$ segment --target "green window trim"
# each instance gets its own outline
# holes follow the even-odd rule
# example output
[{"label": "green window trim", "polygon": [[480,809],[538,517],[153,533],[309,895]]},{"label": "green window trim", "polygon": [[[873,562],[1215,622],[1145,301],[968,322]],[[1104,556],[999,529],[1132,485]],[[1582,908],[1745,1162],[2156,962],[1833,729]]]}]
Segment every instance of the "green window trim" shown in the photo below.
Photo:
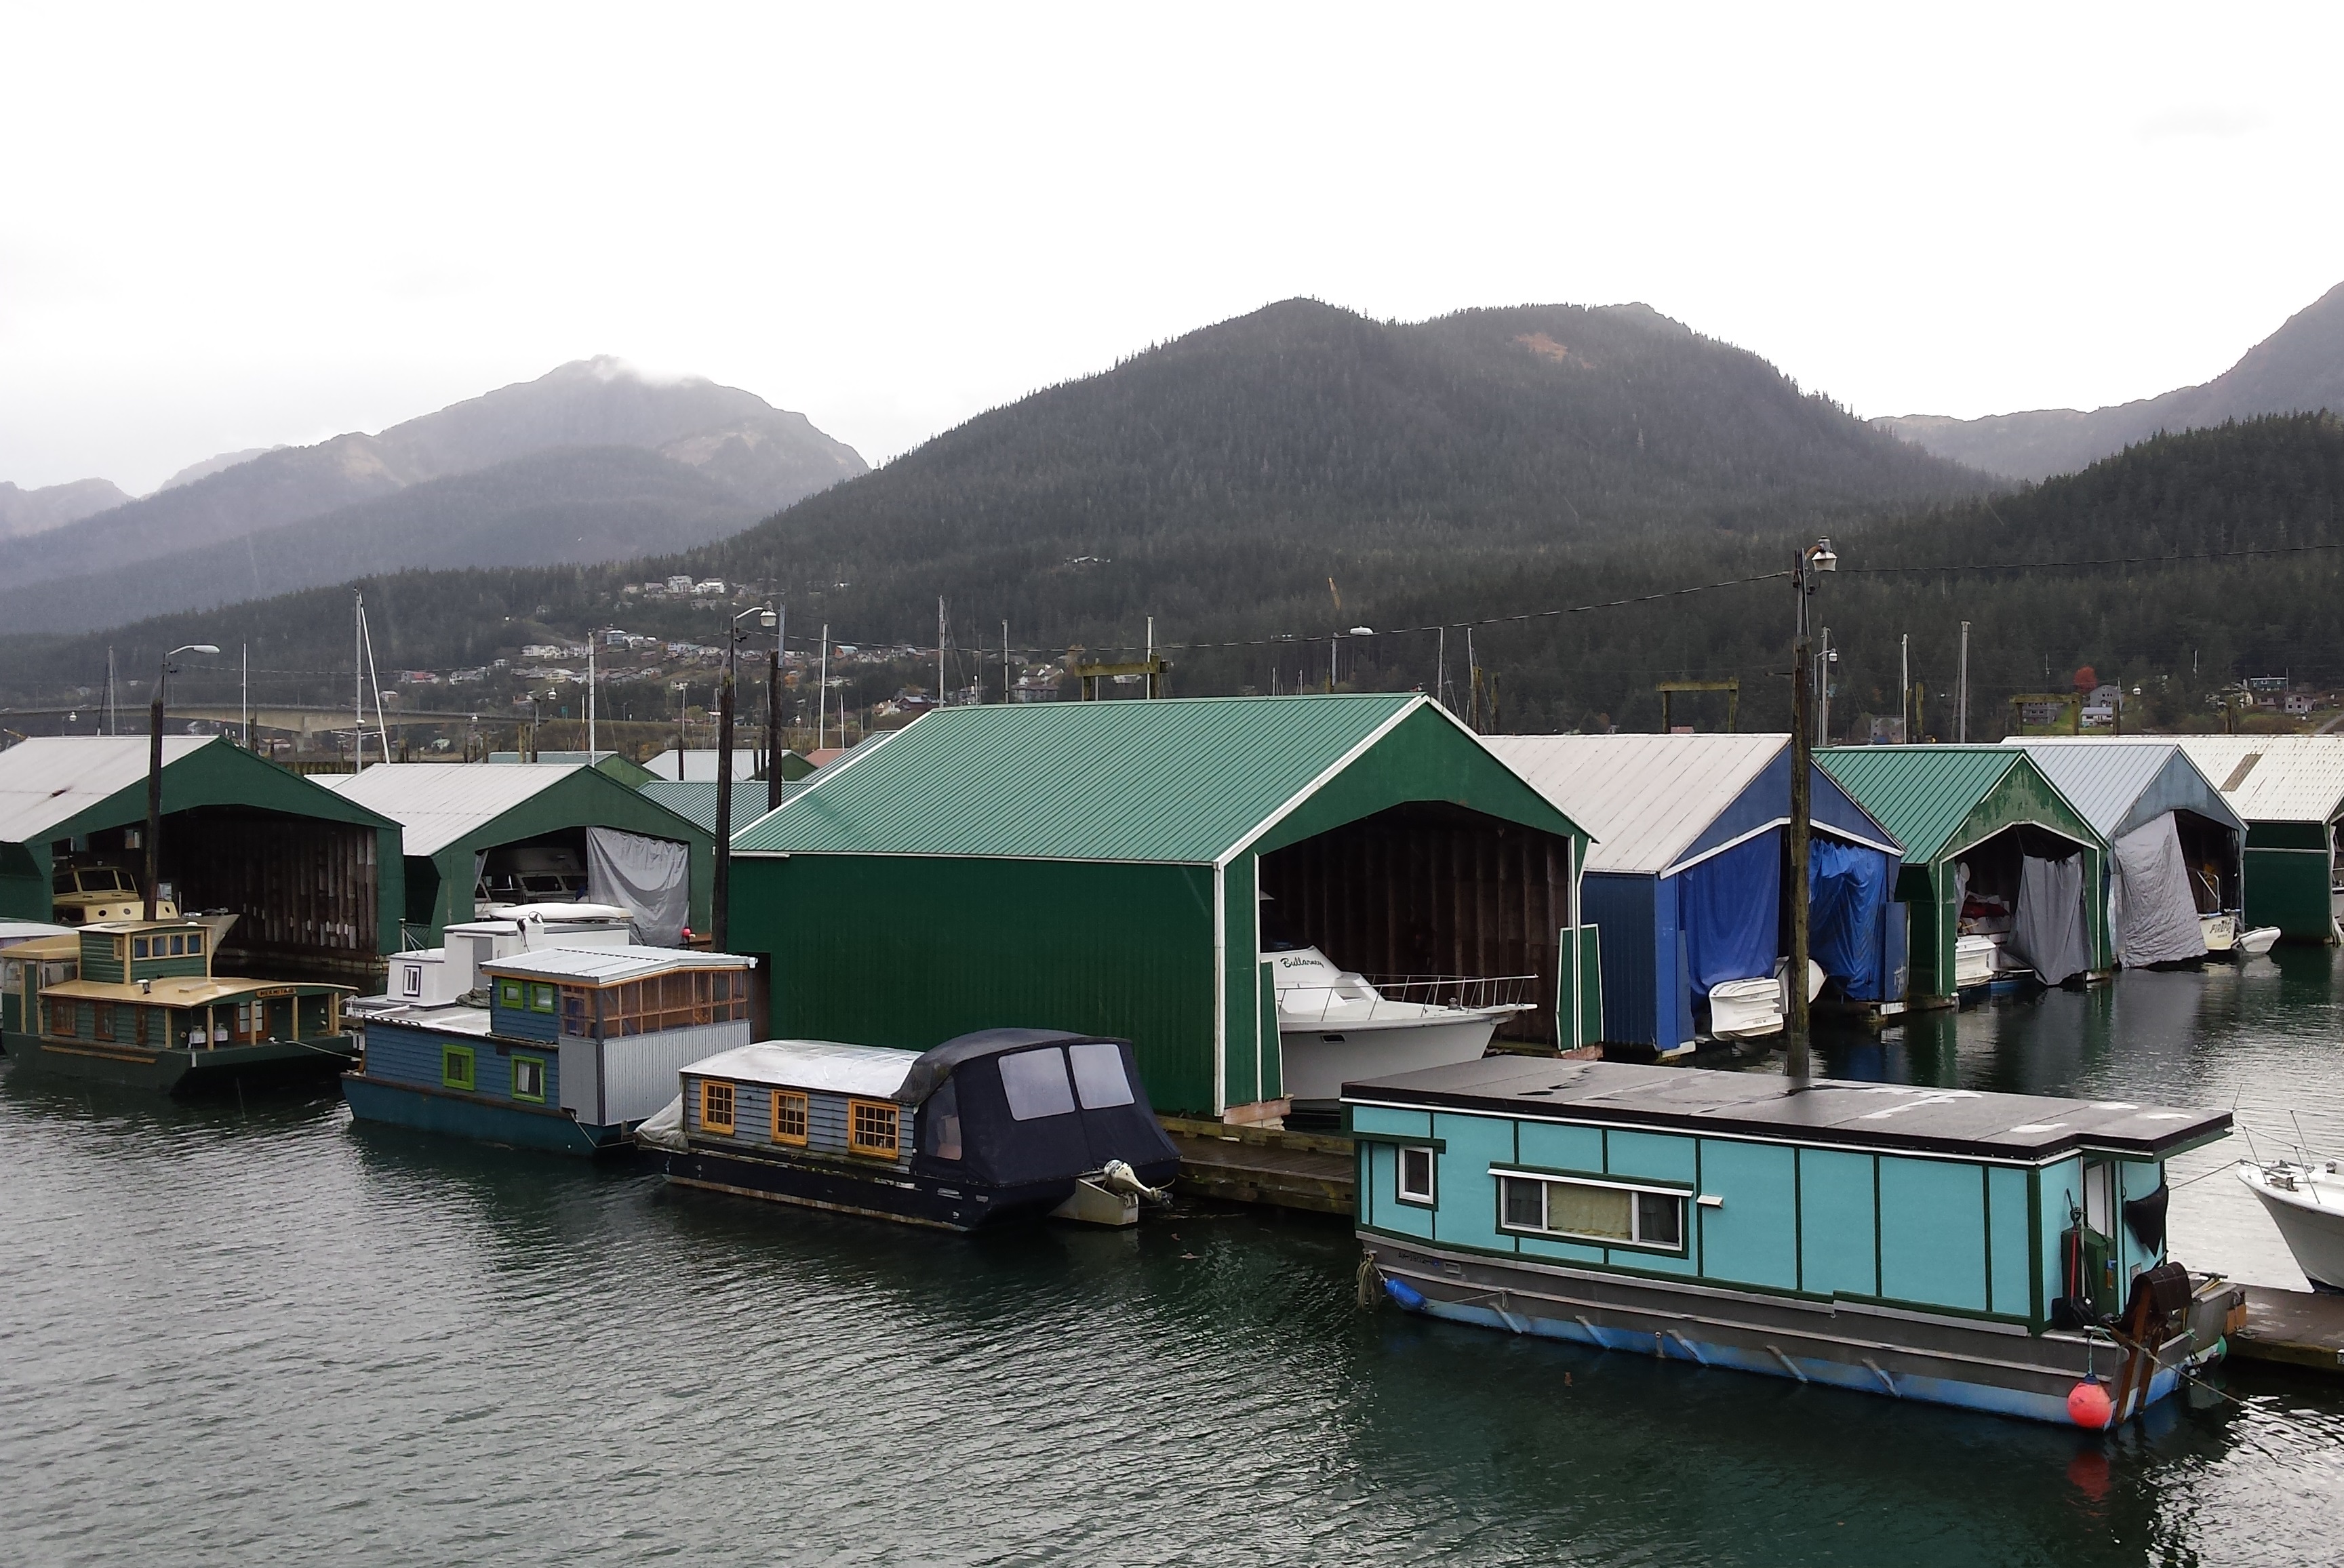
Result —
[{"label": "green window trim", "polygon": [[540,982],[530,982],[529,989],[530,999],[529,1007],[531,1011],[552,1014],[557,1009],[557,989],[552,983]]},{"label": "green window trim", "polygon": [[518,980],[500,978],[498,984],[498,1003],[506,1009],[520,1010],[525,1006],[526,993],[524,983]]},{"label": "green window trim", "polygon": [[541,1104],[545,1102],[546,1062],[543,1057],[517,1053],[511,1059],[511,1098],[517,1101]]},{"label": "green window trim", "polygon": [[442,1046],[442,1082],[444,1087],[470,1091],[476,1088],[476,1073],[475,1052],[472,1047],[447,1044]]}]

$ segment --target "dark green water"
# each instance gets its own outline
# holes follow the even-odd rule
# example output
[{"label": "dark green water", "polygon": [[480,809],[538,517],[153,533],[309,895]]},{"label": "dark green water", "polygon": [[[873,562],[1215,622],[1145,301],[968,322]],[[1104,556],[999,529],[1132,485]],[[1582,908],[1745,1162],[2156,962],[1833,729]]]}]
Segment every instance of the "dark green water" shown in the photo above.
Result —
[{"label": "dark green water", "polygon": [[[12,1563],[2309,1563],[2344,1561],[2344,1382],[2327,1389],[2230,1369],[2228,1401],[2199,1395],[2110,1439],[1435,1324],[1353,1304],[1354,1248],[1341,1225],[1236,1211],[1186,1211],[1133,1234],[1052,1228],[962,1241],[666,1189],[655,1177],[350,1128],[338,1100],[298,1098],[185,1106],[66,1088],[1,1069],[0,1561]],[[1846,1074],[2238,1106],[2244,1120],[2344,1147],[2344,1039],[2335,955],[2314,950],[2239,971],[2127,976],[2111,989],[1945,1016],[1831,1056]],[[2177,1195],[2176,1251],[2257,1281],[2290,1278],[2285,1251],[2242,1189],[2219,1172]]]}]

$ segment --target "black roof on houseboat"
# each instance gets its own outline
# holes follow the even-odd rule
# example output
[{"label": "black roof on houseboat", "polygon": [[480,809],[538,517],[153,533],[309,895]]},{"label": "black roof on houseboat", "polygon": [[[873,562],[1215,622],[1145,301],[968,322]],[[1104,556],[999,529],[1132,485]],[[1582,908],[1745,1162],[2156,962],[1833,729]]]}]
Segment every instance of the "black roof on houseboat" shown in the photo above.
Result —
[{"label": "black roof on houseboat", "polygon": [[2043,1163],[2086,1149],[2158,1159],[2226,1133],[2230,1113],[2177,1109],[2112,1100],[2092,1101],[1894,1084],[1812,1079],[1802,1090],[1778,1075],[1498,1055],[1460,1064],[1344,1084],[1345,1103],[1475,1111],[1602,1126],[1716,1134],[1827,1147],[1850,1147]]},{"label": "black roof on houseboat", "polygon": [[965,1033],[923,1052],[911,1068],[895,1097],[908,1103],[921,1103],[946,1081],[953,1070],[966,1062],[1046,1043],[1073,1044],[1095,1041],[1126,1046],[1129,1043],[1113,1037],[1042,1029],[1002,1027]]}]

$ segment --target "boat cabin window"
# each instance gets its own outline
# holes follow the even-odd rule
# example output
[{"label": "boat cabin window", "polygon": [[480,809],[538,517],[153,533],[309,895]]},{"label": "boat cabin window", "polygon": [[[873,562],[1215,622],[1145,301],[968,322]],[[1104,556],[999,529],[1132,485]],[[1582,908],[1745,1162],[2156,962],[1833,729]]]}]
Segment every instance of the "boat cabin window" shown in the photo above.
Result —
[{"label": "boat cabin window", "polygon": [[112,1041],[116,1037],[116,1007],[111,1002],[97,1002],[93,1004],[94,1038],[100,1040]]},{"label": "boat cabin window", "polygon": [[420,996],[422,973],[420,964],[400,965],[402,995],[411,997]]},{"label": "boat cabin window", "polygon": [[1023,1121],[1070,1112],[1076,1108],[1068,1081],[1063,1049],[1050,1047],[999,1057],[998,1066],[1010,1114],[1014,1120]]},{"label": "boat cabin window", "polygon": [[958,1161],[964,1157],[961,1121],[958,1115],[956,1088],[950,1079],[925,1102],[922,1123],[933,1129],[934,1152],[938,1159]]},{"label": "boat cabin window", "polygon": [[131,944],[131,957],[137,959],[145,959],[150,956],[150,940],[145,937],[133,938]]},{"label": "boat cabin window", "polygon": [[1120,1047],[1107,1042],[1092,1042],[1066,1047],[1079,1102],[1085,1110],[1101,1110],[1134,1103],[1135,1096],[1125,1070]]},{"label": "boat cabin window", "polygon": [[454,1045],[442,1045],[442,1082],[445,1087],[469,1091],[475,1088],[475,1056],[471,1047]]},{"label": "boat cabin window", "polygon": [[1500,1174],[1501,1221],[1504,1229],[1565,1237],[1604,1244],[1644,1247],[1673,1251],[1684,1249],[1684,1192],[1646,1189],[1613,1183]]},{"label": "boat cabin window", "polygon": [[700,1098],[700,1122],[703,1131],[728,1135],[734,1132],[735,1087],[731,1082],[702,1079]]},{"label": "boat cabin window", "polygon": [[557,987],[550,983],[533,982],[530,987],[530,1011],[551,1013],[556,1010]]},{"label": "boat cabin window", "polygon": [[1402,1147],[1397,1151],[1397,1197],[1399,1201],[1430,1206],[1435,1203],[1435,1152],[1430,1147]]},{"label": "boat cabin window", "polygon": [[850,1099],[849,1151],[854,1154],[894,1160],[898,1153],[899,1108],[893,1103]]},{"label": "boat cabin window", "polygon": [[525,988],[523,982],[510,979],[500,979],[498,985],[498,1001],[500,1006],[510,1010],[517,1010],[525,1007]]},{"label": "boat cabin window", "polygon": [[545,1098],[545,1062],[543,1058],[517,1054],[512,1059],[512,1074],[511,1093],[514,1100],[542,1103]]},{"label": "boat cabin window", "polygon": [[2106,1161],[2086,1163],[2084,1173],[2085,1202],[2085,1222],[2088,1228],[2103,1236],[2115,1236],[2116,1211],[2113,1163]]},{"label": "boat cabin window", "polygon": [[809,1141],[808,1097],[806,1093],[776,1090],[772,1093],[772,1137],[774,1143],[798,1147],[804,1147]]}]

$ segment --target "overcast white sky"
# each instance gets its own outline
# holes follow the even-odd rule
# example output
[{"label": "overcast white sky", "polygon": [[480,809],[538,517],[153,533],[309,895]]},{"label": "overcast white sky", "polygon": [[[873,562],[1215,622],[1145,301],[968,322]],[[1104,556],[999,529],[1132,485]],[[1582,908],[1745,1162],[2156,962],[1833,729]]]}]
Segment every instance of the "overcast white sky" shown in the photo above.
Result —
[{"label": "overcast white sky", "polygon": [[2344,218],[2334,166],[2344,7],[2320,5],[704,5],[96,6],[0,2],[0,477],[32,486],[102,475],[136,492],[212,452],[380,427],[595,352],[744,386],[884,460],[977,411],[1199,326],[1301,293],[1403,320],[1489,303],[1641,301],[1767,357],[1866,415],[2101,405],[2206,379],[2344,276]]}]

